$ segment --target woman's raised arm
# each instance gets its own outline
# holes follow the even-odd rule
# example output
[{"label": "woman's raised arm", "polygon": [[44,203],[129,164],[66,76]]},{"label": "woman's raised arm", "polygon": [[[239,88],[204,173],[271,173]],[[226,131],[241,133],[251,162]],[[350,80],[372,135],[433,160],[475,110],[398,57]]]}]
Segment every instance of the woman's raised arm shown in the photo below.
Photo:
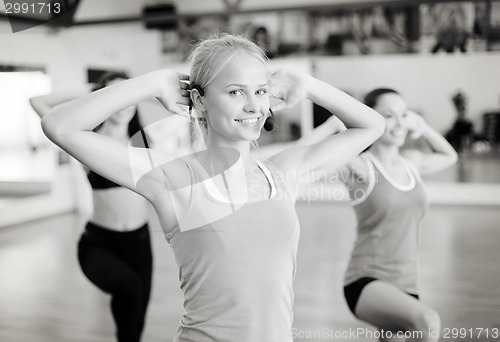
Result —
[{"label": "woman's raised arm", "polygon": [[271,95],[280,99],[288,105],[294,105],[303,97],[307,98],[328,110],[338,118],[346,126],[345,130],[316,143],[306,146],[295,146],[273,157],[272,161],[280,168],[294,172],[309,172],[326,165],[330,168],[340,168],[374,142],[384,133],[385,121],[382,116],[375,111],[347,94],[327,83],[319,80],[309,75],[289,72],[280,71],[272,76],[270,81]]},{"label": "woman's raised arm", "polygon": [[30,98],[30,103],[33,108],[38,115],[42,118],[46,116],[58,106],[80,97],[85,95],[89,93],[89,91],[76,91],[74,92],[57,92]]},{"label": "woman's raised arm", "polygon": [[[136,104],[150,98],[156,98],[171,112],[181,115],[187,115],[179,105],[189,105],[188,86],[183,80],[187,80],[188,76],[179,74],[175,71],[163,69],[115,84],[72,101],[56,109],[42,119],[42,127],[44,132],[50,140],[88,167],[103,176],[142,195],[147,198],[151,198],[158,181],[163,182],[158,177],[159,173],[146,173],[154,166],[149,163],[155,158],[158,164],[169,160],[169,156],[157,155],[152,155],[153,151],[129,147],[108,137],[92,132],[93,129],[111,116],[122,109]],[[140,182],[146,186],[136,189],[137,180],[135,175],[148,174],[151,180]]]},{"label": "woman's raised arm", "polygon": [[411,137],[416,138],[420,137],[426,141],[432,149],[432,153],[425,153],[416,149],[411,149],[403,150],[402,153],[414,163],[421,175],[431,174],[439,171],[456,163],[458,159],[457,153],[447,140],[440,134],[426,123],[422,117],[416,113],[408,110],[406,120],[411,132]]}]

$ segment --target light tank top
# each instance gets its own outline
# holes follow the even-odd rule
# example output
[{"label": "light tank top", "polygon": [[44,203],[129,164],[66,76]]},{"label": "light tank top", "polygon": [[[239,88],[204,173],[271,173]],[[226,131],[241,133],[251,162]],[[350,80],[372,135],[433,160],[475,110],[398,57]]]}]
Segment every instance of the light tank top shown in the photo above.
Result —
[{"label": "light tank top", "polygon": [[357,237],[352,254],[345,276],[344,284],[347,285],[363,277],[371,277],[383,280],[391,283],[410,293],[418,294],[418,275],[419,271],[418,260],[418,251],[421,223],[428,206],[428,198],[417,170],[409,160],[401,157],[401,161],[411,183],[407,185],[401,185],[392,180],[375,157],[369,152],[365,152],[361,156],[367,162],[369,169],[369,184],[366,196],[360,201],[354,203],[354,208],[357,218]]},{"label": "light tank top", "polygon": [[[295,274],[297,249],[300,231],[294,204],[276,170],[269,162],[259,164],[272,188],[271,198],[257,202],[245,203],[233,213],[225,216],[214,222],[205,224],[189,230],[180,230],[182,223],[165,236],[173,250],[179,269],[180,286],[184,294],[184,313],[176,334],[174,341],[183,342],[225,341],[230,342],[290,342],[291,338],[293,293],[292,284]],[[192,215],[197,215],[196,203],[207,204],[213,211],[213,206],[229,207],[230,203],[222,202],[210,192],[210,180],[204,168],[194,159],[186,162],[191,174],[191,184],[197,184],[191,188],[190,208],[186,220]]]}]

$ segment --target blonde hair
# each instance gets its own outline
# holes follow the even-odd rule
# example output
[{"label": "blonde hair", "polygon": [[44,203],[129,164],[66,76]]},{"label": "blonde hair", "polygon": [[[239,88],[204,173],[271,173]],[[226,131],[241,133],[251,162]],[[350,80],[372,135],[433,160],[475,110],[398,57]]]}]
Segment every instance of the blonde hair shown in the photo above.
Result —
[{"label": "blonde hair", "polygon": [[[210,37],[197,43],[189,55],[189,59],[192,63],[190,75],[190,80],[191,90],[194,86],[198,86],[203,91],[217,76],[228,62],[236,55],[240,53],[247,53],[257,58],[265,65],[268,59],[265,53],[261,48],[244,36],[221,33]],[[200,124],[200,120],[194,120],[191,125],[192,139],[195,143],[207,128]]]},{"label": "blonde hair", "polygon": [[211,37],[196,44],[190,55],[189,59],[192,63],[190,78],[191,86],[197,85],[204,89],[220,72],[225,65],[237,54],[242,52],[250,54],[258,58],[264,64],[269,60],[261,48],[244,36],[223,33]]}]

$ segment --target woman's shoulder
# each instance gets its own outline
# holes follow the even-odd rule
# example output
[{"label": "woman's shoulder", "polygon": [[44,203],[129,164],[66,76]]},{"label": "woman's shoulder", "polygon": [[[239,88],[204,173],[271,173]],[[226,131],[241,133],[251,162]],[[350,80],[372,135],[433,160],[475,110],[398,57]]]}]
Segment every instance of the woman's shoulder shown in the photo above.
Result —
[{"label": "woman's shoulder", "polygon": [[187,156],[182,158],[177,158],[163,163],[157,166],[146,173],[137,181],[137,188],[143,193],[150,193],[154,199],[162,198],[170,192],[191,186],[192,182],[191,170],[188,164],[188,160]]},{"label": "woman's shoulder", "polygon": [[197,158],[190,156],[185,156],[187,157],[178,158],[162,165],[160,169],[166,186],[170,188],[171,187],[175,189],[191,186],[193,177],[194,169],[193,165],[197,165]]}]

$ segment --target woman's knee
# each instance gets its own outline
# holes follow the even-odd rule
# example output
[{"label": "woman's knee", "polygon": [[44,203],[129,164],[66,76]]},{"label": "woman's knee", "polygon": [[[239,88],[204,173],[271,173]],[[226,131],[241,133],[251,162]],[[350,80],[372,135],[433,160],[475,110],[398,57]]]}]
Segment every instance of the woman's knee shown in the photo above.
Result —
[{"label": "woman's knee", "polygon": [[424,308],[418,315],[415,320],[413,330],[421,331],[425,333],[432,332],[439,332],[441,325],[441,320],[439,315],[436,311],[431,308]]}]

